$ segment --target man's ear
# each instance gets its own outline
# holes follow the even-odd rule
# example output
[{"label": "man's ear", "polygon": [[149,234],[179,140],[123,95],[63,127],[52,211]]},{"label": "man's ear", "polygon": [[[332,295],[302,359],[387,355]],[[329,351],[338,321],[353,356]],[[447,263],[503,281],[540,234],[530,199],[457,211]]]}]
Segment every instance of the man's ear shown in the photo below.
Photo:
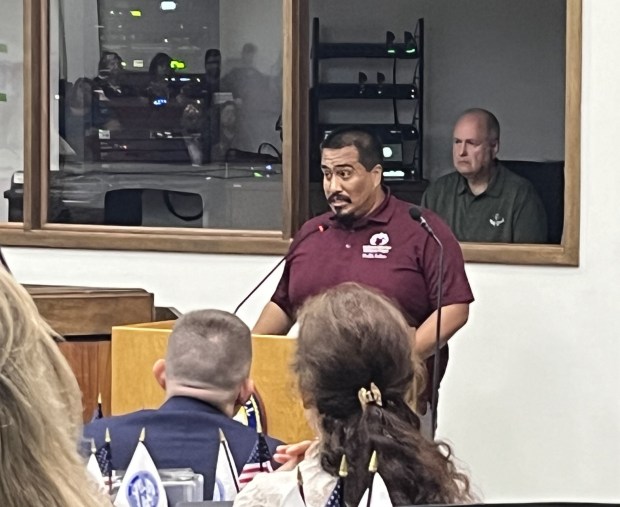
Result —
[{"label": "man's ear", "polygon": [[166,370],[165,359],[158,359],[154,364],[152,369],[154,377],[160,386],[165,390],[166,388]]},{"label": "man's ear", "polygon": [[497,155],[499,151],[500,143],[497,139],[492,147],[493,158],[497,158]]},{"label": "man's ear", "polygon": [[245,404],[249,400],[251,396],[254,392],[254,388],[255,388],[253,380],[248,378],[243,381],[240,387],[239,393],[235,402],[235,404],[241,406]]},{"label": "man's ear", "polygon": [[383,168],[380,164],[378,164],[373,167],[374,168],[370,171],[373,176],[373,183],[375,187],[375,188],[381,185]]}]

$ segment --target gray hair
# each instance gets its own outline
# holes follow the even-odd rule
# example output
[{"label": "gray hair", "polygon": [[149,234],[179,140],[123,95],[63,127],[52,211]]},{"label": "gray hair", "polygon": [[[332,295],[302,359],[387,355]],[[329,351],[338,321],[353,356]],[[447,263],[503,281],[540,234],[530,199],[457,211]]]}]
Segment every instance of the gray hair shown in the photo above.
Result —
[{"label": "gray hair", "polygon": [[166,360],[166,383],[172,382],[179,386],[225,392],[236,395],[235,390],[243,380],[248,379],[252,356],[251,332],[245,323],[235,315],[219,310],[199,310],[185,314],[177,321],[169,338]]}]

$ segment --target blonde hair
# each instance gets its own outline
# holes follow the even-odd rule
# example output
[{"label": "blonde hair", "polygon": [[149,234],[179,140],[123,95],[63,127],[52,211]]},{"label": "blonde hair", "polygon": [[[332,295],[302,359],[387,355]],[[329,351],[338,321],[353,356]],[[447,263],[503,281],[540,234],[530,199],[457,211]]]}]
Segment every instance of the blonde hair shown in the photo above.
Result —
[{"label": "blonde hair", "polygon": [[82,429],[82,414],[81,395],[76,379],[54,340],[55,333],[41,318],[31,297],[4,269],[0,269],[0,505],[38,505],[66,507],[109,505],[109,500],[98,493],[95,484],[87,474],[85,462],[80,456],[77,448]]}]

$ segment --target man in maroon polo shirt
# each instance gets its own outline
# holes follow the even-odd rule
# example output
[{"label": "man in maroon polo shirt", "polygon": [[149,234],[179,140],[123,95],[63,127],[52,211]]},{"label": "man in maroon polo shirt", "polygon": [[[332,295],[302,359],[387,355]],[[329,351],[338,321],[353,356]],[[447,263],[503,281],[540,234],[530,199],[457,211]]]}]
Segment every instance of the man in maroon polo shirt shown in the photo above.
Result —
[{"label": "man in maroon polo shirt", "polygon": [[[354,281],[377,289],[395,301],[399,306],[411,328],[411,336],[415,338],[415,350],[427,363],[431,378],[436,335],[436,301],[439,276],[439,248],[434,240],[408,213],[412,205],[391,196],[388,188],[382,186],[382,143],[370,132],[358,127],[344,127],[331,132],[322,145],[323,186],[331,211],[311,219],[304,224],[292,243],[282,277],[271,300],[264,308],[253,330],[256,334],[286,334],[294,323],[296,312],[307,298],[343,282]],[[448,360],[447,340],[466,323],[473,297],[465,272],[460,246],[447,225],[431,211],[423,210],[424,217],[444,246],[444,271],[440,337],[442,347],[440,363],[442,377]],[[431,390],[429,381],[424,401],[430,401]]]}]

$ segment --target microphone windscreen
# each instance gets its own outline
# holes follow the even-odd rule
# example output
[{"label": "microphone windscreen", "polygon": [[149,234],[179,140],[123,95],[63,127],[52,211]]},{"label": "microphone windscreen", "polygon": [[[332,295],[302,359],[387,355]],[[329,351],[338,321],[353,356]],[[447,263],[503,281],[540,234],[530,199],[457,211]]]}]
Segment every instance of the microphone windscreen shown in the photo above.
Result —
[{"label": "microphone windscreen", "polygon": [[409,213],[412,218],[416,221],[420,221],[422,217],[422,212],[420,208],[416,206],[414,206],[410,208]]}]

